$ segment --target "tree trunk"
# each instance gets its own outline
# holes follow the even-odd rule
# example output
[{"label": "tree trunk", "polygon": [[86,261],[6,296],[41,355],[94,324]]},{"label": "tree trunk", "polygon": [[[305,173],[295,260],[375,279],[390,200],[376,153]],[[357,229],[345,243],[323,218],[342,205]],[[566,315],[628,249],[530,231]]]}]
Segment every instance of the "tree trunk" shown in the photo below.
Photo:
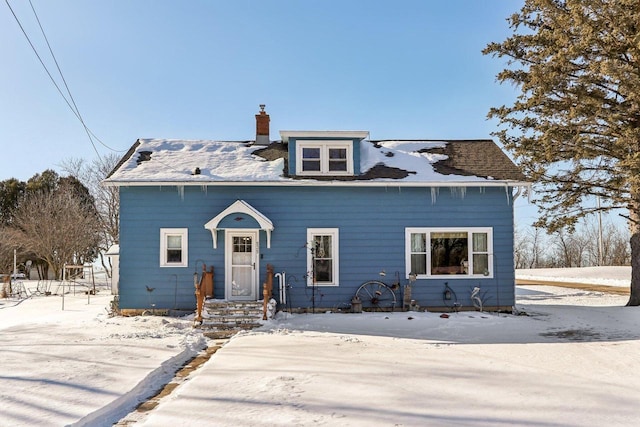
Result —
[{"label": "tree trunk", "polygon": [[640,306],[640,227],[631,225],[632,233],[630,241],[631,245],[631,261],[632,271],[631,275],[630,298],[626,306]]},{"label": "tree trunk", "polygon": [[638,205],[634,205],[635,209],[630,209],[630,225],[631,237],[630,241],[631,249],[631,261],[632,271],[631,275],[630,296],[627,306],[640,306],[640,213],[637,209]]}]

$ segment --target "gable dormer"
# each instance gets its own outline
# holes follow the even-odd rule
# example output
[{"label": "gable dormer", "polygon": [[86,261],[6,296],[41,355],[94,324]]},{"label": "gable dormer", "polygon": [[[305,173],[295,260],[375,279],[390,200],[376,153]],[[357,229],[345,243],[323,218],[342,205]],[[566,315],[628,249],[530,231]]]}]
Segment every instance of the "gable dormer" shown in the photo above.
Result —
[{"label": "gable dormer", "polygon": [[289,168],[289,175],[303,177],[335,177],[356,176],[360,174],[360,145],[362,140],[368,137],[368,131],[280,131],[282,142],[288,144]]}]

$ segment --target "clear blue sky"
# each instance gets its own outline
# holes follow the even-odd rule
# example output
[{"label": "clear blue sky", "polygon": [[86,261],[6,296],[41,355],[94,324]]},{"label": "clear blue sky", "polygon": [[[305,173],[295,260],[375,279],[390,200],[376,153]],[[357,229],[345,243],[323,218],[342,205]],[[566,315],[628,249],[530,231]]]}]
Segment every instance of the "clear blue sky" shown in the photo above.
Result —
[{"label": "clear blue sky", "polygon": [[[514,87],[497,85],[495,75],[504,66],[498,59],[481,55],[481,51],[490,41],[502,41],[511,33],[505,19],[523,5],[521,0],[406,0],[390,1],[308,0],[216,1],[122,0],[100,1],[72,0],[31,0],[86,125],[109,147],[125,151],[139,138],[254,139],[257,106],[264,102],[271,117],[271,138],[279,138],[278,130],[368,130],[372,139],[457,139],[490,138],[498,123],[485,119],[490,107],[512,102],[516,93]],[[90,160],[97,156],[83,128],[48,77],[4,1],[0,3],[0,133],[1,142],[0,181],[12,177],[24,180],[48,168],[58,169],[60,162],[72,157]],[[57,83],[65,90],[28,1],[8,0]],[[522,221],[531,222],[536,211],[532,207],[517,208]],[[110,150],[96,143],[100,155]]]}]

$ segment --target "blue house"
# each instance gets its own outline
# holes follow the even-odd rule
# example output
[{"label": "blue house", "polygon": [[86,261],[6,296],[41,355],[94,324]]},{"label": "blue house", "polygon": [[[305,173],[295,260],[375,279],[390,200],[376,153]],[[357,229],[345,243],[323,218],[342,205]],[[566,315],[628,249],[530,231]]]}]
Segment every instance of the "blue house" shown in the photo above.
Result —
[{"label": "blue house", "polygon": [[[274,296],[281,308],[295,310],[348,309],[357,294],[365,307],[404,309],[407,305],[432,310],[471,309],[480,302],[488,310],[510,310],[514,304],[514,200],[528,184],[520,171],[492,140],[371,140],[367,131],[280,131],[280,140],[270,141],[269,116],[262,107],[256,118],[256,141],[225,141],[138,139],[104,183],[120,188],[119,308],[127,312],[151,308],[187,310],[195,309],[194,283],[204,266],[214,268],[214,285],[209,297],[230,300],[260,300],[268,263],[276,272]],[[377,283],[361,286],[369,280],[384,281],[388,287]]]}]

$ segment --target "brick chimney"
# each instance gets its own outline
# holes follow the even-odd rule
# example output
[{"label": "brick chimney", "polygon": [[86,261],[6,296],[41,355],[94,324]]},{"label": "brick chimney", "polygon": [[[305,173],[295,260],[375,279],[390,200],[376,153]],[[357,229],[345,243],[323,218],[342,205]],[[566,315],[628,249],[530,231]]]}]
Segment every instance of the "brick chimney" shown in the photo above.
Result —
[{"label": "brick chimney", "polygon": [[256,134],[255,145],[270,145],[270,130],[269,126],[270,118],[268,114],[264,111],[265,105],[260,103],[260,113],[255,115],[256,121]]}]

